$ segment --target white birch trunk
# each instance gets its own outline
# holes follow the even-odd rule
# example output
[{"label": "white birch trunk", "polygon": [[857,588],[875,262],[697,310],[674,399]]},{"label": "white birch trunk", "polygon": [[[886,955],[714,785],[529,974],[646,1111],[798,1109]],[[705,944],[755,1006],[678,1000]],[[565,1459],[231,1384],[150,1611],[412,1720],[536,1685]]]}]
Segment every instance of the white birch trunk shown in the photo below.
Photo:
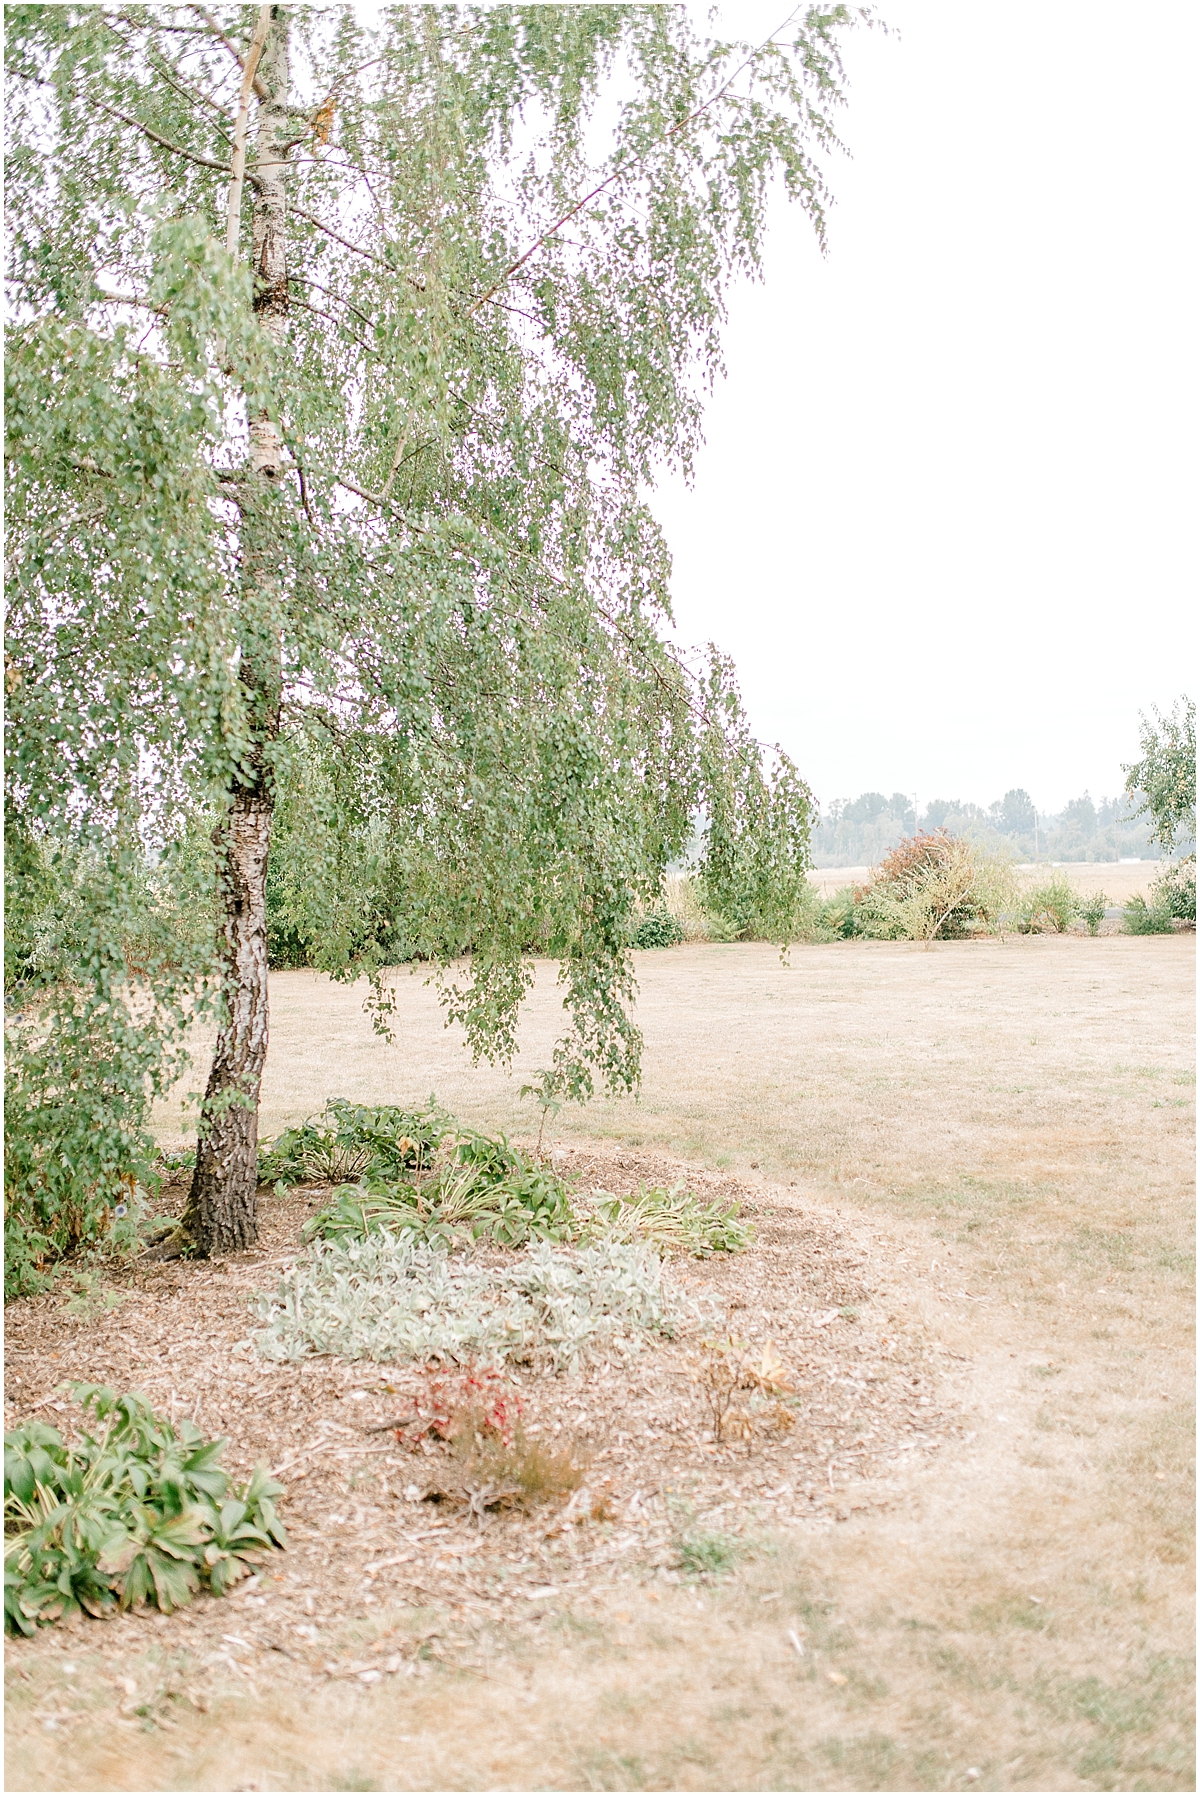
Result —
[{"label": "white birch trunk", "polygon": [[[202,1254],[234,1251],[252,1245],[257,1237],[257,1122],[262,1073],[267,1052],[269,1015],[266,918],[266,877],[274,803],[273,747],[278,731],[282,689],[280,556],[272,553],[272,527],[283,468],[283,446],[278,427],[264,410],[249,417],[250,464],[247,476],[236,488],[242,513],[241,681],[253,728],[251,752],[233,778],[226,815],[214,833],[220,913],[221,1018],[198,1131],[197,1158],[184,1228]],[[289,81],[286,7],[273,6],[257,72],[272,98],[258,102],[253,227],[254,311],[266,332],[281,349],[287,329],[286,186]]]}]

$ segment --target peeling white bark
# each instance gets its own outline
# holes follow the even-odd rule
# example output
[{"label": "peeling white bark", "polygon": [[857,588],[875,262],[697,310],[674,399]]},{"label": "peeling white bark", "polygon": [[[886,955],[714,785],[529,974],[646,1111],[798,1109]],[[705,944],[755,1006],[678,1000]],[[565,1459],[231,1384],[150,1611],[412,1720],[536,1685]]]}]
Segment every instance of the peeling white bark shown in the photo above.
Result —
[{"label": "peeling white bark", "polygon": [[[242,514],[242,652],[239,674],[254,730],[250,756],[234,777],[227,813],[214,833],[221,939],[219,956],[222,1010],[198,1133],[197,1160],[184,1227],[201,1252],[210,1254],[244,1249],[257,1239],[257,1123],[261,1080],[268,1045],[269,1019],[266,919],[266,877],[274,802],[272,748],[278,731],[282,686],[279,557],[271,553],[271,491],[285,470],[284,444],[269,408],[250,416],[250,477],[238,491]],[[269,98],[260,99],[255,138],[257,188],[253,213],[254,311],[274,345],[281,347],[287,330],[286,189],[288,58],[286,7],[263,8],[269,19],[257,72]]]}]

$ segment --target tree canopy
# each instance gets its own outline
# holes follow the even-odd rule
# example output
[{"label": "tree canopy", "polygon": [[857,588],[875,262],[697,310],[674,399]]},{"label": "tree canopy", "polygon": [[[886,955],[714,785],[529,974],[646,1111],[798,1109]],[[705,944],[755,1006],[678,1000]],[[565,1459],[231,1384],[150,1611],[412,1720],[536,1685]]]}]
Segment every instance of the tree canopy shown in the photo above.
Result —
[{"label": "tree canopy", "polygon": [[286,819],[295,869],[287,899],[326,971],[373,978],[383,1013],[381,914],[400,918],[408,951],[443,969],[444,999],[477,1053],[510,1055],[533,950],[560,961],[568,1021],[542,1093],[586,1097],[596,1075],[619,1089],[639,1077],[627,929],[634,904],[653,897],[698,808],[710,819],[705,874],[731,907],[762,906],[782,940],[806,864],[810,795],[790,762],[752,741],[727,662],[691,669],[668,646],[670,558],[645,497],[661,469],[691,467],[731,281],[759,270],[768,191],[776,178],[823,237],[834,113],[846,96],[840,39],[868,8],[813,5],[762,46],[700,39],[678,6],[399,6],[368,29],[349,7],[10,6],[8,212],[12,241],[7,406],[11,603],[8,640],[9,826],[17,911],[53,890],[19,970],[27,1005],[15,1042],[10,1122],[23,1190],[52,1230],[66,1206],[106,1205],[147,1146],[146,1110],[199,1003],[215,1006],[220,1039],[201,1119],[193,1235],[205,1247],[222,1233],[203,1205],[224,1193],[242,1213],[226,1242],[252,1238],[254,1116],[266,1040],[265,897],[273,822]]},{"label": "tree canopy", "polygon": [[1143,714],[1140,729],[1142,759],[1123,766],[1130,798],[1141,800],[1137,814],[1149,814],[1152,820],[1151,837],[1170,854],[1181,839],[1194,841],[1196,826],[1196,778],[1195,703],[1183,695],[1166,715],[1153,708],[1154,723]]}]

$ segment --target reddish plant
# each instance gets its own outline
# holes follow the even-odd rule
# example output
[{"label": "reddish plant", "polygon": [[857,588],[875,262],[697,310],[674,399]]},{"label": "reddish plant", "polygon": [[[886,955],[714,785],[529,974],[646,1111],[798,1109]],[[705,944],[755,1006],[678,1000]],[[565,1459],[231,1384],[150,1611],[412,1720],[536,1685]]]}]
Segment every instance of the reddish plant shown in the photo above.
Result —
[{"label": "reddish plant", "polygon": [[473,1432],[511,1445],[522,1413],[520,1398],[501,1372],[489,1367],[477,1368],[471,1364],[463,1372],[432,1375],[424,1387],[413,1396],[413,1414],[394,1425],[397,1438],[412,1448],[428,1438],[447,1443],[467,1426]]},{"label": "reddish plant", "polygon": [[869,882],[855,889],[855,902],[863,902],[873,886],[907,887],[917,870],[945,865],[954,838],[943,827],[933,831],[919,831],[913,836],[902,839],[871,872]]}]

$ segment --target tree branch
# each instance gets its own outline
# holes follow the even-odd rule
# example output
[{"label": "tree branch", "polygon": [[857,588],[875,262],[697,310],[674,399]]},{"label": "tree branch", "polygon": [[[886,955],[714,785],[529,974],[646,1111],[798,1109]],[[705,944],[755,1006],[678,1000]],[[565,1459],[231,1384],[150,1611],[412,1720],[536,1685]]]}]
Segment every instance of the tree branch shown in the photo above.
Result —
[{"label": "tree branch", "polygon": [[246,141],[251,93],[258,64],[272,20],[272,5],[260,5],[258,18],[247,55],[235,126],[231,163],[231,179],[227,210],[226,249],[231,258],[236,254],[240,224],[241,204],[245,175]]},{"label": "tree branch", "polygon": [[[481,298],[468,308],[466,316],[470,316],[493,297],[511,276],[546,242],[604,190],[648,158],[651,152],[647,151],[629,163],[617,168],[536,239],[523,254],[507,268]],[[787,17],[734,71],[723,85],[690,114],[669,130],[654,148],[659,148],[692,123],[727,92],[737,78],[792,20],[800,8],[796,7]]]},{"label": "tree branch", "polygon": [[[211,33],[216,36],[233,57],[240,67],[245,68],[245,62],[242,55],[232,41],[226,35],[204,7],[193,4],[188,8],[202,18]],[[255,73],[253,77],[253,89],[259,100],[270,101],[272,96],[266,86]]]},{"label": "tree branch", "polygon": [[289,208],[289,215],[305,220],[348,249],[389,272],[395,272],[381,258],[347,240],[317,218],[292,204]]},{"label": "tree branch", "polygon": [[139,130],[158,145],[199,165],[226,175],[231,173],[230,166],[182,147],[165,138],[142,121],[111,106],[92,95],[88,95],[91,103],[105,112],[130,126]]}]

